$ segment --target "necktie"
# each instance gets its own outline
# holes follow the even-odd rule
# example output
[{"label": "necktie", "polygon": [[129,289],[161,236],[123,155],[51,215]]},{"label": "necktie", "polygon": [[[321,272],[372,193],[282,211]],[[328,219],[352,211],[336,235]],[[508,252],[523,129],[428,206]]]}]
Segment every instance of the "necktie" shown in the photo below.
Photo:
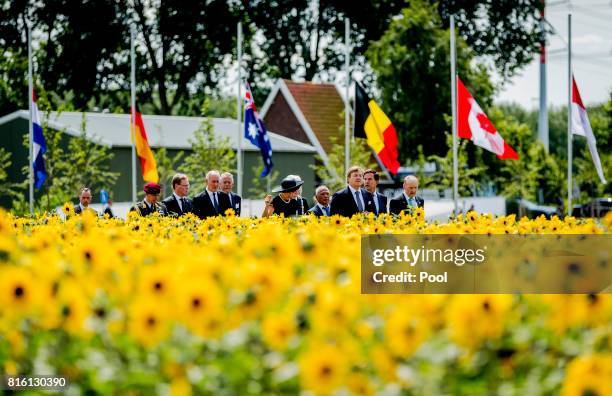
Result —
[{"label": "necktie", "polygon": [[377,193],[375,193],[373,194],[374,198],[376,213],[377,215],[380,211],[380,200]]},{"label": "necktie", "polygon": [[234,208],[232,207],[234,207],[232,198],[232,194],[231,192],[229,193],[228,194],[230,202],[230,207]]},{"label": "necktie", "polygon": [[219,211],[219,207],[217,199],[217,194],[215,191],[213,194],[213,204],[215,209],[218,214]]},{"label": "necktie", "polygon": [[326,216],[330,216],[330,210],[328,206],[324,206],[326,207],[323,207],[323,209],[325,213]]},{"label": "necktie", "polygon": [[355,197],[357,204],[359,212],[363,212],[364,210],[363,206],[361,202],[359,191],[356,191],[355,193]]},{"label": "necktie", "polygon": [[409,205],[410,207],[414,207],[415,205],[414,198],[410,197],[412,198],[409,198]]},{"label": "necktie", "polygon": [[186,200],[183,196],[183,198],[181,198],[181,211],[184,212],[185,210],[186,204]]}]

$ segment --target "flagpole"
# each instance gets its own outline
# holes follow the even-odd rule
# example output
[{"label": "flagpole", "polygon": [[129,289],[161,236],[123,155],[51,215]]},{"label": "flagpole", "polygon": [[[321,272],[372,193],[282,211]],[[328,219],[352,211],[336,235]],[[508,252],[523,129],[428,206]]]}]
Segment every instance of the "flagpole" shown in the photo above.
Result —
[{"label": "flagpole", "polygon": [[131,150],[132,168],[132,202],[135,207],[137,199],[137,187],[136,176],[137,178],[136,165],[135,132],[136,104],[135,71],[135,30],[133,26],[131,28],[131,115],[130,126],[132,146]]},{"label": "flagpole", "polygon": [[568,175],[567,182],[568,203],[567,204],[567,215],[572,216],[572,159],[573,155],[572,150],[572,76],[572,41],[571,18],[571,14],[568,14],[568,104],[567,109],[568,117],[567,121],[568,125],[567,147],[568,167],[567,174]]},{"label": "flagpole", "polygon": [[237,93],[237,166],[237,192],[239,196],[242,196],[243,188],[243,170],[242,147],[242,129],[241,124],[242,120],[241,91],[242,77],[241,73],[242,55],[242,26],[241,22],[238,22],[237,29],[237,52],[238,70]]},{"label": "flagpole", "polygon": [[458,200],[459,196],[458,191],[458,162],[457,121],[456,90],[457,79],[456,78],[456,58],[455,35],[455,24],[454,15],[450,15],[450,36],[451,66],[451,95],[452,117],[452,131],[453,153],[453,189],[454,209],[455,217],[458,213]]},{"label": "flagpole", "polygon": [[349,41],[350,31],[350,22],[348,18],[345,18],[345,61],[346,83],[346,88],[345,92],[346,96],[345,105],[345,174],[347,173],[350,165],[350,143],[349,120],[349,98],[350,78],[350,74],[349,69],[350,65],[349,61],[350,55]]},{"label": "flagpole", "polygon": [[542,0],[542,8],[540,14],[540,20],[539,24],[540,26],[542,37],[540,44],[540,87],[539,106],[538,137],[542,142],[547,152],[549,151],[549,130],[547,108],[547,76],[546,53],[546,41],[545,18],[545,11],[546,1]]},{"label": "flagpole", "polygon": [[31,34],[31,28],[28,22],[27,29],[28,51],[28,87],[29,91],[28,95],[29,99],[29,207],[30,215],[33,215],[34,211],[34,172],[33,165],[34,167],[33,148],[33,68]]}]

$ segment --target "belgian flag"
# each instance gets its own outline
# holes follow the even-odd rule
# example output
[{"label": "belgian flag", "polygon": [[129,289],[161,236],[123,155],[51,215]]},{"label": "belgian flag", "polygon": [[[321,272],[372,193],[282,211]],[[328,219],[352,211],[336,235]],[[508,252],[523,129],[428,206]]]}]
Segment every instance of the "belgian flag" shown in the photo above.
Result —
[{"label": "belgian flag", "polygon": [[159,177],[157,169],[156,162],[149,144],[141,113],[140,113],[137,107],[133,113],[135,116],[135,120],[132,120],[132,140],[135,145],[137,154],[140,160],[142,176],[145,181],[157,183],[159,182]]},{"label": "belgian flag", "polygon": [[400,166],[398,159],[398,140],[396,131],[390,120],[375,102],[369,98],[361,85],[355,82],[355,91],[354,112],[355,116],[354,131],[354,137],[362,138],[366,138],[368,144],[376,153],[386,168],[394,175],[396,175]]}]

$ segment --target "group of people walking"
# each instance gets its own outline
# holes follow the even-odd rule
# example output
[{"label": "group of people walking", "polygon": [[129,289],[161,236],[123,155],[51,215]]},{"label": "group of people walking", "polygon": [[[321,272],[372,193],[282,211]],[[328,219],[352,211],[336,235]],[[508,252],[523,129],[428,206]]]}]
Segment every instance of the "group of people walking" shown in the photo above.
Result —
[{"label": "group of people walking", "polygon": [[348,169],[346,176],[347,186],[343,189],[336,192],[332,195],[328,187],[323,185],[316,188],[313,207],[309,207],[307,200],[301,196],[301,187],[303,182],[298,176],[290,175],[281,182],[281,186],[273,191],[279,194],[275,197],[268,195],[264,198],[265,206],[262,216],[267,217],[274,214],[288,216],[301,215],[312,213],[317,216],[329,216],[338,215],[350,217],[357,213],[373,213],[377,215],[383,213],[400,214],[402,211],[424,206],[424,200],[416,195],[418,191],[418,179],[414,176],[405,176],[402,194],[390,200],[376,189],[381,176],[375,171],[371,169],[363,171],[359,166],[354,166]]},{"label": "group of people walking", "polygon": [[[322,184],[315,189],[314,205],[310,206],[307,199],[302,196],[302,187],[304,182],[298,175],[290,175],[284,178],[278,187],[271,191],[277,196],[267,195],[264,199],[265,206],[261,217],[283,214],[286,217],[313,214],[318,217],[338,215],[348,217],[358,213],[373,213],[377,215],[383,213],[400,214],[402,211],[424,206],[424,200],[418,196],[418,179],[414,176],[405,176],[403,184],[403,192],[391,200],[376,190],[381,176],[375,171],[370,169],[363,171],[358,165],[347,169],[346,178],[347,186],[332,195],[329,188]],[[174,175],[172,182],[173,194],[160,201],[161,187],[158,183],[148,183],[144,186],[145,198],[130,209],[143,217],[157,212],[161,215],[179,217],[188,213],[193,213],[201,219],[209,217],[225,215],[228,209],[233,209],[235,216],[240,216],[242,207],[242,198],[233,192],[234,181],[232,173],[212,170],[206,174],[205,189],[192,199],[188,198],[190,186],[188,176],[181,173]],[[91,193],[89,188],[83,187],[79,195],[79,205],[74,209],[77,214],[90,209]]]}]

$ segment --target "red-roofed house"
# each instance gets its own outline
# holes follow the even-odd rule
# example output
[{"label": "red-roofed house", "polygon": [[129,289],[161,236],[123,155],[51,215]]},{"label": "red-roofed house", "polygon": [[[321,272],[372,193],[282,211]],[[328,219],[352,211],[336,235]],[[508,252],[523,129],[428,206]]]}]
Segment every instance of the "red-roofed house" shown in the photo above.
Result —
[{"label": "red-roofed house", "polygon": [[306,82],[295,82],[288,80],[279,79],[264,103],[261,113],[266,125],[269,129],[279,131],[286,136],[298,141],[312,145],[326,165],[328,161],[327,153],[331,150],[332,144],[330,137],[339,135],[340,130],[344,128],[344,119],[343,115],[344,103],[334,84],[329,84]]},{"label": "red-roofed house", "polygon": [[[289,80],[279,79],[268,96],[260,112],[267,127],[282,135],[306,144],[312,145],[323,162],[328,167],[328,154],[332,147],[331,136],[339,136],[344,129],[344,101],[335,84],[307,82],[296,82]],[[381,169],[383,169],[377,156],[373,152],[373,156]],[[385,171],[381,176],[385,178],[389,176]],[[340,143],[345,142],[342,137]]]}]

